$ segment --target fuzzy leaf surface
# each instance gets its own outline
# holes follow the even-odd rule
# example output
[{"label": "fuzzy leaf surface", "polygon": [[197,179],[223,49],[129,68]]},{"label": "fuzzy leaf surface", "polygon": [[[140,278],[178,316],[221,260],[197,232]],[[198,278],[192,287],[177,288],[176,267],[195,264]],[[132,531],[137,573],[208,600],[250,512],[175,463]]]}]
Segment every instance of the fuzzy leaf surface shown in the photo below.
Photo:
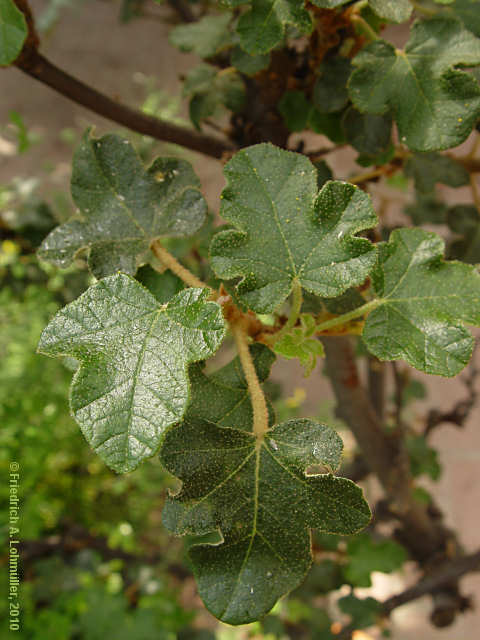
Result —
[{"label": "fuzzy leaf surface", "polygon": [[72,197],[81,213],[53,230],[43,242],[38,253],[39,257],[61,267],[67,267],[81,249],[88,249],[88,264],[94,275],[99,278],[121,271],[134,275],[140,263],[148,260],[150,242],[163,235],[174,236],[192,235],[204,224],[207,208],[204,198],[199,191],[200,183],[188,162],[172,158],[159,158],[146,170],[130,143],[116,135],[107,135],[99,139],[92,138],[87,130],[74,156],[71,183]]},{"label": "fuzzy leaf surface", "polygon": [[480,64],[480,40],[464,28],[460,20],[440,16],[413,24],[410,38],[404,50],[399,50],[385,40],[378,40],[365,47],[352,61],[356,68],[349,81],[350,97],[359,111],[377,114],[383,114],[391,110],[397,122],[400,139],[413,150],[424,151],[440,150],[459,145],[467,138],[480,114],[480,87],[473,76],[456,68],[458,66],[474,66]]},{"label": "fuzzy leaf surface", "polygon": [[222,533],[222,543],[213,545],[203,544],[194,545],[189,551],[200,594],[207,608],[218,618],[230,624],[244,624],[258,619],[266,614],[279,598],[301,583],[311,563],[310,527],[333,533],[354,533],[367,524],[370,518],[369,508],[362,495],[361,489],[350,481],[330,475],[305,475],[305,468],[315,464],[323,464],[330,468],[337,468],[343,444],[335,431],[309,420],[292,420],[272,427],[261,444],[250,432],[234,427],[226,428],[189,414],[181,426],[168,432],[161,450],[161,459],[167,469],[184,482],[178,495],[168,497],[163,514],[165,527],[178,535],[189,533],[200,535],[215,531]]},{"label": "fuzzy leaf surface", "polygon": [[155,453],[166,429],[181,419],[190,397],[187,364],[212,356],[224,338],[225,328],[220,306],[208,301],[208,291],[200,289],[185,289],[174,296],[167,304],[161,305],[150,292],[128,275],[117,274],[99,281],[76,300],[58,312],[43,331],[38,348],[39,352],[51,356],[72,356],[82,363],[72,381],[70,400],[71,411],[90,445],[111,468],[119,472],[131,471],[142,461]]},{"label": "fuzzy leaf surface", "polygon": [[316,169],[305,156],[279,149],[269,144],[260,144],[240,151],[224,167],[227,185],[222,194],[221,215],[237,229],[219,232],[213,239],[210,251],[212,266],[218,277],[228,279],[243,277],[237,288],[238,297],[242,304],[260,313],[267,313],[276,309],[289,296],[295,279],[305,289],[322,297],[336,297],[350,287],[361,284],[376,262],[376,249],[367,239],[355,237],[355,233],[375,225],[377,220],[369,198],[364,192],[350,184],[335,181],[327,182],[318,193]]},{"label": "fuzzy leaf surface", "polygon": [[380,244],[379,265],[372,275],[373,288],[380,299],[380,306],[369,314],[364,327],[363,338],[369,351],[382,360],[404,359],[412,366],[427,373],[450,377],[458,374],[468,362],[472,353],[474,341],[472,335],[463,324],[480,326],[480,275],[471,265],[443,260],[444,242],[437,234],[417,229],[398,229],[392,232],[389,242]]},{"label": "fuzzy leaf surface", "polygon": [[7,66],[16,60],[22,49],[28,33],[27,25],[23,13],[18,9],[13,0],[0,0],[0,66]]},{"label": "fuzzy leaf surface", "polygon": [[249,11],[241,16],[238,22],[237,29],[240,39],[240,45],[247,52],[252,55],[265,54],[281,42],[284,36],[286,24],[296,27],[302,33],[309,33],[313,27],[308,11],[304,8],[303,3],[296,0],[253,0]]}]

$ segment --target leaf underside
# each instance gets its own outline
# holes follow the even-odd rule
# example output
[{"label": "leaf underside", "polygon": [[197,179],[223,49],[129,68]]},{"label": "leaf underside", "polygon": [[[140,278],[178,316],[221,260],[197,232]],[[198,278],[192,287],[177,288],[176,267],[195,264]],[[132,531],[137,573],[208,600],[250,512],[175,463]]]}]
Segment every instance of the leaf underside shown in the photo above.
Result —
[{"label": "leaf underside", "polygon": [[186,289],[179,292],[166,304],[162,305],[140,284],[128,275],[118,274],[99,281],[76,300],[57,313],[42,333],[38,351],[51,356],[72,356],[82,362],[72,381],[70,400],[72,413],[90,445],[111,468],[119,472],[131,471],[142,461],[155,453],[166,429],[183,417],[189,398],[188,364],[211,356],[219,346],[225,333],[224,322],[220,307],[216,303],[207,302],[208,290]]}]

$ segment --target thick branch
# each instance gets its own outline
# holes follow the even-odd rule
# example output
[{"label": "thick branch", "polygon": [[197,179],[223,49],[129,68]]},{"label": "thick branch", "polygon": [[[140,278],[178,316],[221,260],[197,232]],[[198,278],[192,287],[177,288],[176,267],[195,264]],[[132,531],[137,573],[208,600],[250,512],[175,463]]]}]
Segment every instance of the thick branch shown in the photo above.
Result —
[{"label": "thick branch", "polygon": [[389,435],[383,428],[365,390],[361,385],[352,344],[348,337],[331,337],[323,339],[329,376],[337,401],[338,415],[347,423],[361,448],[364,459],[372,471],[376,473],[389,499],[391,508],[403,525],[401,532],[403,542],[409,549],[413,557],[421,562],[431,559],[434,555],[444,551],[447,535],[441,524],[430,517],[425,506],[414,500],[411,490],[412,480],[409,469],[403,462],[402,444],[394,435]]},{"label": "thick branch", "polygon": [[150,116],[119,103],[104,95],[55,66],[35,50],[30,50],[27,55],[21,55],[16,64],[21,70],[75,102],[100,115],[132,130],[159,140],[176,144],[215,158],[221,158],[224,153],[231,152],[234,148],[230,142],[214,137]]}]

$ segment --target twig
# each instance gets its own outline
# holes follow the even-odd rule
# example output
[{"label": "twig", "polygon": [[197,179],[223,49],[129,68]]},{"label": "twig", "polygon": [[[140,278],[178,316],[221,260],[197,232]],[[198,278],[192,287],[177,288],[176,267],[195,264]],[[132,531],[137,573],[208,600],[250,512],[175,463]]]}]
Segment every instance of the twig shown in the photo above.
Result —
[{"label": "twig", "polygon": [[170,253],[162,246],[158,240],[154,240],[151,245],[151,250],[160,262],[174,273],[190,287],[209,288],[208,285],[201,280],[186,268]]},{"label": "twig", "polygon": [[188,23],[196,22],[197,18],[193,12],[189,4],[184,0],[167,0],[169,5],[174,9],[179,16],[182,21]]}]

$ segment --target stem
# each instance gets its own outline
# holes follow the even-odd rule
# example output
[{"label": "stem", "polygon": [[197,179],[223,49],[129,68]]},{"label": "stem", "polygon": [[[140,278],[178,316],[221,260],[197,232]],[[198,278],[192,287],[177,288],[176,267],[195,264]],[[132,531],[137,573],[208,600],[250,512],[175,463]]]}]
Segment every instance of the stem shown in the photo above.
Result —
[{"label": "stem", "polygon": [[382,167],[365,172],[355,175],[349,179],[348,177],[348,181],[352,184],[360,184],[367,181],[377,177],[380,177],[386,173],[387,169],[389,169],[388,165],[381,166]]},{"label": "stem", "polygon": [[186,268],[170,253],[160,244],[158,240],[154,240],[151,244],[151,249],[153,253],[162,264],[169,269],[188,285],[189,287],[202,288],[211,288]]},{"label": "stem", "polygon": [[232,322],[230,326],[236,345],[249,390],[253,411],[253,431],[260,443],[268,429],[268,410],[265,397],[257,375],[253,360],[249,349],[248,340],[248,336],[245,330],[243,321]]},{"label": "stem", "polygon": [[339,326],[348,322],[351,320],[358,318],[370,312],[382,304],[382,299],[375,299],[349,312],[321,323],[316,326],[316,333],[321,333],[335,327]]},{"label": "stem", "polygon": [[215,158],[221,158],[224,153],[234,150],[233,146],[230,142],[189,129],[145,114],[113,100],[70,75],[54,65],[35,50],[30,50],[26,56],[21,55],[16,64],[22,71],[58,92],[73,101],[100,115],[129,129],[162,141],[173,143]]},{"label": "stem", "polygon": [[183,22],[189,23],[196,22],[197,19],[190,6],[186,0],[167,0],[169,4],[177,13]]},{"label": "stem", "polygon": [[364,18],[357,14],[353,14],[351,17],[351,21],[355,23],[359,26],[364,30],[371,40],[378,40],[378,35],[367,22]]},{"label": "stem", "polygon": [[292,304],[289,317],[284,326],[276,333],[272,337],[271,343],[274,343],[281,339],[285,335],[294,327],[297,322],[300,315],[301,308],[303,301],[302,288],[300,284],[297,280],[294,279],[292,289]]}]

